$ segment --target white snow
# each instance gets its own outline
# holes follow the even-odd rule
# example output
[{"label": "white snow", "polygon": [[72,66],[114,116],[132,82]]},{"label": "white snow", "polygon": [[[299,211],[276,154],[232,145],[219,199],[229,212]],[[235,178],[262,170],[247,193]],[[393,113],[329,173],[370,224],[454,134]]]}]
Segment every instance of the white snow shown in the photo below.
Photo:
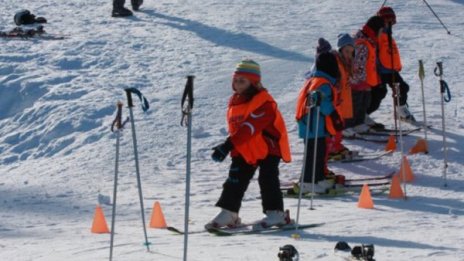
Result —
[{"label": "white snow", "polygon": [[[94,0],[55,1],[41,0],[24,2],[0,0],[0,31],[13,29],[13,13],[24,8],[47,19],[46,32],[66,35],[67,39],[59,41],[25,40],[0,40],[0,260],[104,260],[109,258],[110,235],[90,233],[95,206],[100,200],[109,226],[111,222],[111,207],[114,175],[115,137],[110,131],[117,100],[126,102],[123,88],[136,87],[150,100],[151,108],[144,115],[136,98],[134,110],[146,217],[148,224],[154,202],[160,201],[168,225],[183,228],[187,129],[180,126],[180,100],[187,75],[196,75],[193,123],[190,230],[199,231],[219,210],[214,206],[228,173],[229,159],[219,165],[210,159],[211,148],[226,138],[225,110],[231,91],[231,77],[235,64],[246,56],[261,63],[264,84],[279,103],[289,130],[294,162],[281,165],[281,181],[297,179],[301,171],[303,144],[297,137],[294,110],[297,94],[304,81],[303,75],[311,66],[317,38],[324,37],[335,46],[338,33],[357,31],[384,1],[336,1],[268,0],[228,1],[206,0],[146,1],[134,17],[123,19],[110,18],[111,0]],[[314,200],[315,211],[309,209],[309,199],[302,202],[300,223],[327,222],[322,227],[300,231],[301,240],[290,238],[293,232],[229,237],[218,237],[203,233],[189,236],[188,260],[276,260],[280,245],[292,244],[298,249],[302,260],[337,260],[333,253],[335,242],[343,240],[352,245],[373,243],[376,260],[464,260],[464,194],[463,155],[464,143],[462,71],[464,46],[464,0],[428,0],[451,32],[449,36],[422,1],[387,1],[396,10],[398,23],[393,29],[403,58],[403,76],[410,85],[409,105],[416,118],[422,120],[422,105],[418,66],[418,59],[424,60],[426,76],[424,82],[428,121],[434,128],[428,132],[430,154],[407,156],[417,180],[407,186],[407,200],[391,200],[385,195],[373,196],[375,209],[357,209],[357,195]],[[182,260],[183,237],[158,229],[147,229],[152,252],[145,251],[136,180],[130,127],[126,126],[121,141],[121,155],[117,206],[114,260]],[[332,169],[349,177],[374,176],[400,169],[401,152],[375,161],[352,164],[333,164]],[[445,104],[446,133],[448,148],[447,188],[443,186],[442,118],[438,78],[432,74],[437,61],[444,61],[444,78],[451,88],[452,100]],[[240,214],[244,221],[252,221],[262,217],[258,184],[253,180],[246,194]],[[373,117],[389,126],[393,125],[390,93]],[[350,148],[365,151],[383,150],[383,145],[362,142],[345,141]],[[418,132],[403,138],[405,153],[423,133]],[[296,216],[297,199],[285,199],[285,206]]]}]

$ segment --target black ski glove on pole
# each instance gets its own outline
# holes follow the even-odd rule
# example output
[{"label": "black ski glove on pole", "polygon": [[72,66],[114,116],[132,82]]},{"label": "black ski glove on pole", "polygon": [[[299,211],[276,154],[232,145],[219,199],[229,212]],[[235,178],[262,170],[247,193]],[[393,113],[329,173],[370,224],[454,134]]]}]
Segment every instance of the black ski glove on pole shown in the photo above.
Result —
[{"label": "black ski glove on pole", "polygon": [[219,145],[212,148],[213,152],[211,156],[214,161],[218,162],[222,162],[232,149],[233,147],[233,145],[229,138],[227,138],[225,142]]}]

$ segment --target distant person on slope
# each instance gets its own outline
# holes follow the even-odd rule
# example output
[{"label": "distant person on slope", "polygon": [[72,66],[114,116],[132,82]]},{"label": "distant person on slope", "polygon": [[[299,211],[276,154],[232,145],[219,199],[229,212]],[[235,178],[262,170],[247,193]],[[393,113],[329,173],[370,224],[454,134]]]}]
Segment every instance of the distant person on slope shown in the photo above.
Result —
[{"label": "distant person on slope", "polygon": [[239,212],[244,194],[255,172],[259,168],[258,180],[261,192],[262,206],[265,217],[256,225],[266,227],[285,224],[289,222],[284,212],[283,197],[280,189],[279,170],[279,164],[281,159],[285,162],[290,162],[291,158],[286,127],[276,102],[265,88],[261,85],[261,74],[259,64],[252,60],[242,60],[236,67],[233,77],[232,84],[233,94],[229,101],[227,117],[229,136],[225,142],[213,148],[212,159],[218,162],[222,162],[230,152],[232,160],[228,177],[223,186],[223,191],[216,205],[222,209],[204,228],[232,227],[240,224]]},{"label": "distant person on slope", "polygon": [[[130,10],[124,7],[125,1],[126,0],[113,0],[113,4],[112,17],[124,17],[131,16],[134,14]],[[134,11],[138,11],[143,2],[143,0],[131,0],[132,8]]]},{"label": "distant person on slope", "polygon": [[357,32],[354,38],[355,44],[355,56],[353,62],[353,72],[352,76],[349,80],[352,89],[353,109],[353,118],[346,121],[346,128],[343,132],[343,136],[352,136],[356,134],[369,131],[370,126],[366,125],[365,121],[367,110],[370,104],[371,96],[371,89],[381,84],[377,70],[377,47],[378,38],[384,26],[384,22],[382,18],[378,16],[371,16],[361,30]]},{"label": "distant person on slope", "polygon": [[[394,102],[397,112],[401,120],[412,122],[416,121],[414,117],[410,112],[407,105],[407,94],[409,90],[409,86],[403,79],[399,73],[402,69],[402,65],[399,51],[396,42],[392,36],[392,27],[396,22],[396,15],[391,7],[384,6],[378,11],[377,15],[381,17],[384,21],[385,26],[379,38],[378,70],[380,75],[381,83],[378,87],[372,89],[372,98],[371,103],[366,113],[370,114],[378,109],[382,100],[385,98],[387,91],[386,85],[388,84],[393,90],[394,86],[392,82],[399,83],[399,107],[395,98]],[[366,116],[366,124],[372,124],[373,120]]]},{"label": "distant person on slope", "polygon": [[[341,119],[333,104],[333,100],[337,100],[337,91],[335,85],[340,76],[336,58],[332,52],[324,52],[317,55],[315,70],[311,78],[307,79],[301,89],[297,100],[295,117],[297,121],[299,137],[303,139],[307,151],[303,176],[303,184],[295,184],[293,191],[298,194],[301,189],[302,193],[308,193],[312,191],[312,173],[313,165],[315,165],[314,193],[324,193],[334,185],[334,180],[326,177],[325,169],[327,165],[326,148],[326,137],[329,135],[335,135],[336,131],[343,130],[343,124]],[[315,145],[316,147],[316,162],[313,161]],[[317,112],[317,107],[321,108],[318,116]],[[316,124],[319,117],[319,125]]]}]

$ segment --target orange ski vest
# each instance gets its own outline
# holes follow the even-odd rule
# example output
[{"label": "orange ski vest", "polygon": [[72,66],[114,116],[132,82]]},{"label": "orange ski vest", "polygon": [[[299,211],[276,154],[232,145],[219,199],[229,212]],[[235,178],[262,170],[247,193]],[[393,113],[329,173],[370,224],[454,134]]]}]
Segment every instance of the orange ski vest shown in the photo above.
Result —
[{"label": "orange ski vest", "polygon": [[[388,34],[386,32],[382,32],[381,36],[379,38],[379,60],[382,66],[388,69],[393,70],[398,72],[401,71],[402,67],[400,55],[396,42],[392,37],[392,45],[393,55],[392,53],[389,46]],[[393,56],[393,67],[392,64],[392,54]]]},{"label": "orange ski vest", "polygon": [[[252,98],[249,102],[236,105],[229,105],[228,112],[227,111],[228,130],[230,135],[238,131],[250,114],[267,102],[272,102],[276,117],[273,124],[280,134],[279,142],[278,142],[282,159],[285,162],[291,162],[291,156],[287,131],[284,121],[275,101],[267,91],[261,91]],[[239,145],[235,145],[234,147],[249,165],[255,165],[258,160],[262,160],[268,156],[268,146],[261,132],[254,134],[249,141]]]},{"label": "orange ski vest", "polygon": [[[334,86],[326,79],[322,77],[312,77],[305,82],[304,87],[300,91],[297,101],[296,114],[296,120],[298,121],[304,116],[308,113],[307,104],[307,95],[312,91],[319,89],[321,85],[328,84],[331,88],[333,98],[332,102],[338,100],[337,92]],[[331,135],[335,135],[336,131],[333,125],[332,120],[329,115],[325,116],[326,129]]]},{"label": "orange ski vest", "polygon": [[361,44],[365,45],[368,49],[368,55],[366,63],[366,77],[365,81],[369,86],[373,87],[377,86],[380,82],[380,81],[377,70],[376,63],[376,50],[374,45],[366,39],[360,38],[356,40],[355,44],[357,45]]},{"label": "orange ski vest", "polygon": [[335,56],[337,59],[338,66],[340,73],[340,78],[338,83],[340,91],[339,98],[341,99],[336,103],[336,107],[342,119],[349,119],[353,117],[353,113],[352,96],[351,89],[348,82],[348,73],[340,54],[338,52]]}]

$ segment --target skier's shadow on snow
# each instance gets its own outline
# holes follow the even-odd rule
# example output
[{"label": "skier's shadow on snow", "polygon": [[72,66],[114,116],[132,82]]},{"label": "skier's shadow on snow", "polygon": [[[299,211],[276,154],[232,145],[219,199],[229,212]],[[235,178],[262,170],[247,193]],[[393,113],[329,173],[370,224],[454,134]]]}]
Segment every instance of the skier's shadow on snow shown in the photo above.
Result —
[{"label": "skier's shadow on snow", "polygon": [[245,33],[237,33],[214,27],[195,21],[183,18],[166,15],[158,13],[153,10],[147,10],[143,12],[154,17],[166,20],[166,22],[158,22],[158,24],[163,24],[181,30],[189,31],[195,33],[197,36],[215,44],[232,48],[256,53],[281,59],[304,62],[309,62],[310,58],[296,52],[288,51],[271,45],[261,41],[252,36]]}]

